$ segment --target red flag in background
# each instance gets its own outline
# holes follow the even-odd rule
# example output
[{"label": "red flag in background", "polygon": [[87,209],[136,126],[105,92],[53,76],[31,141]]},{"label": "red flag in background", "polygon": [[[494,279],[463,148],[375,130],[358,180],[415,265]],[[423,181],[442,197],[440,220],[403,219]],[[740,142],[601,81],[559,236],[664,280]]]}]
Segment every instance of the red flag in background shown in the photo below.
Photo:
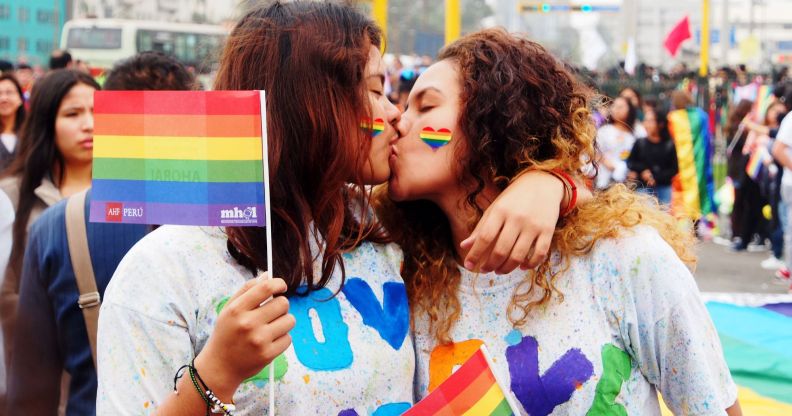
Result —
[{"label": "red flag in background", "polygon": [[686,40],[692,38],[690,30],[689,19],[686,15],[680,22],[675,25],[675,26],[667,36],[664,42],[665,47],[672,57],[675,57],[681,44]]}]

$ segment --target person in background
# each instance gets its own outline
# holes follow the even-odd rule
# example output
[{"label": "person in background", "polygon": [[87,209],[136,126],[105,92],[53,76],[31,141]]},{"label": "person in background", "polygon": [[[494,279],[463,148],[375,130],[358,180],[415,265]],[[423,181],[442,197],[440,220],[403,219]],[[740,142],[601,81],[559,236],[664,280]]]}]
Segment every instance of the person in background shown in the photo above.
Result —
[{"label": "person in background", "polygon": [[656,196],[659,202],[664,205],[669,205],[671,198],[671,180],[678,171],[676,149],[668,128],[667,113],[661,110],[651,109],[645,113],[643,124],[647,132],[647,137],[643,140],[637,140],[627,161],[627,165],[629,170],[628,179],[638,182],[640,191],[646,192]]},{"label": "person in background", "polygon": [[633,131],[636,138],[637,139],[647,138],[647,132],[642,123],[644,119],[645,107],[645,103],[639,91],[632,87],[626,87],[619,92],[619,96],[628,99],[632,105],[636,108],[636,120],[633,126]]},{"label": "person in background", "polygon": [[14,76],[10,73],[2,73],[0,76],[0,175],[11,162],[16,154],[17,142],[17,136],[25,118],[26,112],[24,104],[24,93],[21,86]]},{"label": "person in background", "polygon": [[[61,201],[44,212],[32,226],[29,232],[21,283],[14,352],[8,378],[7,414],[54,415],[59,406],[60,378],[63,371],[70,375],[67,415],[95,415],[97,378],[85,321],[78,298],[79,293],[68,244],[66,228],[67,216],[66,201]],[[112,69],[104,85],[104,90],[189,90],[195,87],[194,77],[177,60],[157,52],[144,52],[119,63]],[[85,200],[84,213],[90,260],[94,271],[97,288],[101,299],[113,273],[126,252],[147,233],[148,227],[144,225],[100,223],[89,223],[90,189]]]},{"label": "person in background", "polygon": [[14,72],[17,80],[21,86],[23,91],[26,104],[29,100],[33,85],[35,81],[35,73],[32,67],[25,63],[20,63]]},{"label": "person in background", "polygon": [[[743,188],[748,178],[745,169],[749,158],[742,152],[749,133],[740,124],[750,113],[753,105],[752,101],[743,99],[730,112],[725,128],[727,143],[727,174],[733,184],[735,196],[731,216],[732,245],[736,247],[742,247],[742,239],[746,204],[744,200]],[[747,248],[748,241],[745,245]]]},{"label": "person in background", "polygon": [[[4,363],[7,367],[13,354],[13,345],[20,280],[28,229],[47,207],[66,197],[88,188],[91,182],[93,138],[93,93],[101,88],[90,76],[70,70],[59,70],[52,72],[39,81],[34,89],[27,118],[19,134],[19,147],[17,156],[0,179],[0,188],[13,205],[12,249],[7,267],[4,271],[4,279],[0,288],[0,318],[2,322],[4,349]],[[9,237],[3,234],[0,239]]]},{"label": "person in background", "polygon": [[56,49],[51,54],[49,60],[49,70],[52,71],[59,69],[70,69],[73,65],[72,55],[68,52],[69,51]]},{"label": "person in background", "polygon": [[597,141],[599,148],[599,163],[595,186],[599,189],[606,189],[610,184],[624,182],[628,171],[626,161],[630,154],[636,139],[633,133],[632,127],[635,123],[636,117],[636,109],[629,100],[623,97],[616,97],[610,105],[610,114],[605,125],[601,126],[597,132]]},{"label": "person in background", "polygon": [[9,61],[2,59],[0,59],[0,74],[8,72],[13,73],[14,69],[13,63]]},{"label": "person in background", "polygon": [[775,277],[782,283],[788,286],[792,292],[792,278],[790,278],[790,262],[792,262],[792,223],[790,215],[792,210],[792,118],[789,114],[792,110],[792,82],[786,81],[777,88],[778,101],[785,105],[787,112],[783,117],[776,133],[776,138],[772,146],[772,154],[774,158],[783,168],[781,183],[781,196],[786,215],[780,213],[779,217],[785,222],[783,231],[784,241],[784,250],[786,266],[777,270]]}]

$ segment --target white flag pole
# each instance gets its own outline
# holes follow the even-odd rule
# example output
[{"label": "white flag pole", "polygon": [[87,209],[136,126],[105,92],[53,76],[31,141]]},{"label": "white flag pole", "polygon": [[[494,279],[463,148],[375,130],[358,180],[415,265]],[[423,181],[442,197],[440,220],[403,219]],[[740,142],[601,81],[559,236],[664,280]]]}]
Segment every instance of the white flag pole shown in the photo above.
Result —
[{"label": "white flag pole", "polygon": [[[265,91],[259,91],[260,98],[261,118],[262,149],[263,155],[264,202],[265,204],[264,210],[266,233],[267,255],[267,270],[270,279],[273,278],[273,269],[272,230],[270,196],[270,182],[267,131],[266,122],[266,102]],[[269,416],[275,416],[275,378],[274,373],[275,359],[269,365]]]},{"label": "white flag pole", "polygon": [[504,385],[499,377],[497,372],[495,371],[495,367],[488,350],[486,345],[482,344],[480,348],[487,363],[491,370],[496,382],[499,386],[503,392],[505,398],[511,410],[514,415],[520,415],[517,409],[521,408],[514,402],[511,392],[511,388],[504,388]]}]

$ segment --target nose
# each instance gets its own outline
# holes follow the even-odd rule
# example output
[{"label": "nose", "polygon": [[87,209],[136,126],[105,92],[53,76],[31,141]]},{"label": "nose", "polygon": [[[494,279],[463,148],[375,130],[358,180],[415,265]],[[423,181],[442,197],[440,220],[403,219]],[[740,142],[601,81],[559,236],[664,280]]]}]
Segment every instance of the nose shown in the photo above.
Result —
[{"label": "nose", "polygon": [[384,108],[387,119],[390,124],[395,125],[398,123],[402,115],[400,110],[392,103],[387,99],[385,99],[385,104]]},{"label": "nose", "polygon": [[412,125],[411,119],[407,113],[403,113],[395,125],[398,135],[397,139],[405,138],[409,132]]},{"label": "nose", "polygon": [[87,131],[93,132],[94,126],[94,115],[92,110],[87,112],[86,113],[85,120],[83,128]]}]

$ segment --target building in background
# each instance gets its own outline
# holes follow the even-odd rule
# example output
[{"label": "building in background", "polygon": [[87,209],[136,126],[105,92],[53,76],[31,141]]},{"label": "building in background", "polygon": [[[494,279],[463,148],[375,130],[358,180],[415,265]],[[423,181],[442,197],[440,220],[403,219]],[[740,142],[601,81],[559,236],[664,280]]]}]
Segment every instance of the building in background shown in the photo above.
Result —
[{"label": "building in background", "polygon": [[[578,64],[595,62],[595,66],[601,69],[613,66],[624,60],[628,53],[627,46],[632,38],[638,62],[668,69],[681,61],[696,68],[700,49],[702,10],[702,0],[692,0],[487,0],[495,12],[495,23],[514,31],[524,32],[549,48],[560,57]],[[769,70],[771,65],[792,64],[792,0],[710,0],[711,67],[744,63],[753,70]],[[664,50],[663,43],[670,29],[685,16],[689,17],[693,39],[684,43],[680,52],[674,59]]]},{"label": "building in background", "polygon": [[58,44],[64,21],[71,17],[67,12],[70,1],[62,0],[0,0],[0,58],[17,63],[25,63],[44,66],[48,65],[48,57],[51,52]]}]

